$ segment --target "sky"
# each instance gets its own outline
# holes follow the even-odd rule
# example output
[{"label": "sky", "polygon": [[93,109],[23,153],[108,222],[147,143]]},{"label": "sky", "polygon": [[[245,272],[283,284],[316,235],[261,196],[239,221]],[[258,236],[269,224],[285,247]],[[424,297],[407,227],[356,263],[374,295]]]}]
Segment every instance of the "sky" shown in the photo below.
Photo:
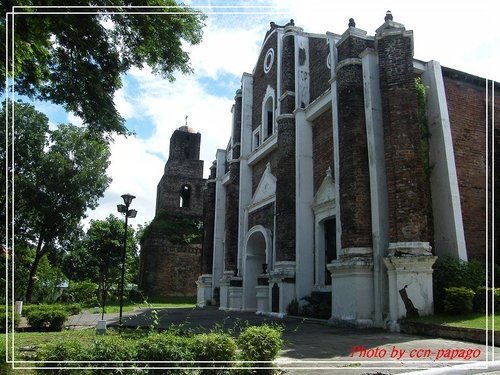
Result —
[{"label": "sky", "polygon": [[[174,130],[185,124],[187,115],[188,125],[201,133],[201,159],[205,161],[204,178],[208,177],[208,169],[215,157],[216,150],[226,148],[231,132],[231,108],[236,90],[240,88],[243,72],[252,73],[260,51],[261,44],[271,21],[284,25],[291,19],[306,32],[323,34],[328,31],[341,35],[347,28],[349,18],[354,18],[357,27],[372,35],[383,22],[387,9],[392,12],[395,20],[414,32],[414,57],[422,61],[437,60],[441,65],[500,82],[500,34],[491,2],[481,0],[473,2],[403,1],[357,1],[343,2],[327,0],[280,0],[227,1],[193,0],[185,3],[208,14],[202,44],[187,47],[195,74],[187,76],[178,74],[174,83],[153,76],[149,69],[131,69],[123,78],[123,87],[115,93],[115,105],[126,121],[126,126],[137,134],[130,137],[116,137],[111,146],[111,163],[107,173],[113,180],[96,210],[88,212],[83,225],[88,226],[90,219],[104,219],[111,214],[117,215],[116,205],[122,203],[121,194],[129,193],[137,196],[130,206],[138,211],[137,217],[128,222],[134,225],[147,223],[154,218],[156,189],[168,157],[170,137]],[[80,119],[53,104],[36,102],[37,109],[45,113],[53,126],[62,122],[81,123]]]}]

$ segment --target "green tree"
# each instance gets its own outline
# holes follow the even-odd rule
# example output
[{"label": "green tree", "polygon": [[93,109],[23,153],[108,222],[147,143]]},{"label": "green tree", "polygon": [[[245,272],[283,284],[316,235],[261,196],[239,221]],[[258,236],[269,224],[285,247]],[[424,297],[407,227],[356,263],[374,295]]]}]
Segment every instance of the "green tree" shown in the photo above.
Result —
[{"label": "green tree", "polygon": [[[118,290],[121,273],[121,260],[123,248],[124,230],[124,221],[114,215],[110,215],[106,220],[91,220],[90,225],[81,244],[77,245],[75,251],[68,252],[63,262],[66,273],[72,280],[79,281],[89,280],[98,284],[99,289],[99,293],[104,290]],[[136,283],[138,271],[138,250],[136,236],[130,224],[127,233],[126,266],[125,283]]]},{"label": "green tree", "polygon": [[[35,248],[35,256],[30,268],[25,298],[29,302],[32,296],[37,268],[42,257],[52,251],[57,251],[65,239],[76,230],[87,209],[93,209],[109,184],[111,179],[105,175],[109,160],[109,149],[107,143],[101,138],[94,136],[88,129],[62,124],[54,130],[48,130],[48,122],[46,117],[39,114],[30,104],[14,103],[15,128],[13,145],[9,143],[0,155],[4,158],[13,155],[13,165],[9,165],[8,173],[14,172],[13,178],[7,179],[11,185],[15,187],[14,201],[15,213],[13,220],[16,243]],[[26,147],[36,150],[32,152],[24,150],[20,145],[24,138]],[[0,119],[7,118],[5,104]],[[2,213],[5,217],[7,205],[4,200]],[[1,127],[0,136],[5,139],[5,128]],[[34,159],[29,161],[23,153],[29,153]],[[1,184],[5,185],[5,178]]]},{"label": "green tree", "polygon": [[[12,6],[28,6],[16,9],[17,14],[9,18],[8,22],[15,25],[14,49],[8,48],[8,66],[3,58],[0,64],[0,78],[3,82],[7,76],[14,79],[16,92],[27,96],[60,104],[81,118],[88,127],[101,133],[115,132],[125,135],[126,129],[123,119],[116,110],[113,100],[114,92],[121,87],[121,76],[131,68],[149,66],[155,74],[172,81],[176,70],[185,74],[192,72],[188,53],[183,50],[183,43],[194,45],[201,42],[205,16],[186,6],[177,6],[176,0],[97,0],[91,1],[57,0],[10,0],[1,2],[0,34],[0,46],[7,52],[5,33],[8,29],[8,47],[12,42],[11,28],[6,28],[6,12],[12,11]],[[70,12],[62,14],[39,14],[42,10],[39,5],[50,6],[42,11],[57,12]],[[74,8],[89,5],[93,8]],[[6,89],[0,86],[0,94]],[[81,14],[70,14],[77,11]],[[138,11],[144,14],[133,14]]]}]

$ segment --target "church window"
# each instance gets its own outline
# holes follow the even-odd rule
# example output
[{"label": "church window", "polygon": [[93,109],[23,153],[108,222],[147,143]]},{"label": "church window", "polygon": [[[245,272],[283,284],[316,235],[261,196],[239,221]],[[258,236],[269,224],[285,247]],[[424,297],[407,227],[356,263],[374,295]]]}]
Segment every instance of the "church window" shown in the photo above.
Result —
[{"label": "church window", "polygon": [[181,188],[179,205],[180,207],[187,208],[190,206],[191,192],[191,187],[188,185],[183,185]]},{"label": "church window", "polygon": [[271,96],[267,98],[263,107],[263,131],[264,137],[262,138],[266,139],[271,136],[274,132],[274,101],[272,96]]},{"label": "church window", "polygon": [[252,150],[256,150],[260,145],[260,131],[261,130],[257,129],[255,131],[254,129],[253,135],[252,146]]}]

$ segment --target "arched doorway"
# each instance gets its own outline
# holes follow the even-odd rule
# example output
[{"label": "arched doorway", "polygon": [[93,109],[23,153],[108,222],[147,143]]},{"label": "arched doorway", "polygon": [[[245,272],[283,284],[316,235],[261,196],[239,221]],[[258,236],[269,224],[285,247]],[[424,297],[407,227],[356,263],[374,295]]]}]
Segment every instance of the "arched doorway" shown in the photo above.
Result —
[{"label": "arched doorway", "polygon": [[258,276],[263,273],[264,268],[264,264],[268,265],[269,261],[268,255],[270,246],[270,236],[268,230],[261,226],[255,226],[248,233],[246,243],[243,270],[243,309],[248,310],[257,310],[257,304],[256,289]]}]

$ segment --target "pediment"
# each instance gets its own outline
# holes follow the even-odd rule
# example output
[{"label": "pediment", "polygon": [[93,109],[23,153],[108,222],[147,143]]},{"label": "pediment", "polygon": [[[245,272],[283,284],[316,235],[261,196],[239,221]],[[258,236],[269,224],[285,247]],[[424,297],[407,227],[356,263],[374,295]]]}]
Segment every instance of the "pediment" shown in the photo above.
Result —
[{"label": "pediment", "polygon": [[313,203],[313,209],[327,204],[331,205],[335,205],[335,183],[332,176],[331,172],[331,168],[329,167],[326,172],[325,177],[322,182],[314,198]]},{"label": "pediment", "polygon": [[251,202],[250,205],[254,205],[269,199],[275,196],[276,190],[276,178],[271,172],[270,163],[268,163],[259,183],[256,190]]}]

